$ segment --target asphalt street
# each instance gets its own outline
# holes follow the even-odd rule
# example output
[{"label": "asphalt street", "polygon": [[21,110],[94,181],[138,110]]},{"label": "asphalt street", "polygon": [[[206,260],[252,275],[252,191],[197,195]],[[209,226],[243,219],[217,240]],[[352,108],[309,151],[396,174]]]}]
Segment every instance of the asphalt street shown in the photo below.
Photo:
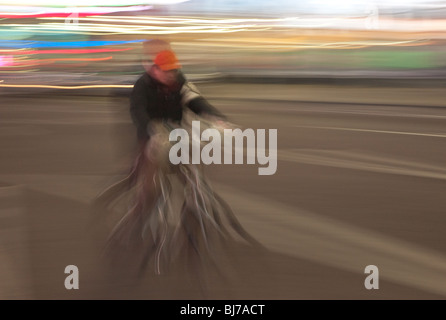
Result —
[{"label": "asphalt street", "polygon": [[[446,295],[446,196],[446,97],[443,88],[361,86],[233,84],[204,83],[198,85],[210,102],[228,116],[229,120],[243,129],[277,129],[277,171],[272,175],[258,175],[258,169],[262,164],[224,164],[205,167],[213,186],[229,204],[244,227],[267,248],[267,252],[258,253],[243,247],[234,249],[230,280],[213,275],[209,280],[209,292],[203,293],[194,281],[177,274],[158,276],[150,275],[138,284],[123,284],[117,279],[108,279],[99,258],[104,238],[91,224],[91,201],[103,189],[127,174],[135,150],[134,131],[129,117],[127,96],[107,96],[90,94],[56,93],[2,95],[0,107],[0,186],[1,242],[0,297],[7,299],[358,299],[444,299]],[[64,285],[66,265],[77,265],[80,273],[80,289],[68,291]],[[375,265],[379,271],[379,289],[365,289],[365,267]]]}]

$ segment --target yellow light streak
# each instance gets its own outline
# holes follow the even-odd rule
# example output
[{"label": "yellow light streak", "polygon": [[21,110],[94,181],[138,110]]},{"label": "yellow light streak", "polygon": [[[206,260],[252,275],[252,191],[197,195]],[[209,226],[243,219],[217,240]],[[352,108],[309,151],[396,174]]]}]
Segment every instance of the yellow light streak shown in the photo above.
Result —
[{"label": "yellow light streak", "polygon": [[16,74],[14,73],[30,73],[40,71],[40,69],[31,69],[27,70],[10,70],[4,71],[0,70],[0,73],[12,74],[12,73]]},{"label": "yellow light streak", "polygon": [[20,48],[18,49],[0,49],[0,54],[9,53],[13,53],[18,51],[22,51],[29,50],[28,48]]},{"label": "yellow light streak", "polygon": [[[255,23],[276,22],[280,22],[289,21],[289,18],[265,19],[217,19],[219,18],[211,19],[207,19],[184,17],[179,16],[175,17],[136,17],[131,19],[127,16],[116,16],[112,17],[94,16],[88,17],[79,17],[77,21],[101,21],[133,23],[137,23],[141,22],[153,24],[209,24],[213,25],[218,24],[226,24]],[[44,20],[64,20],[64,18],[58,17],[41,17],[37,19]],[[299,19],[292,18],[293,22],[294,21]]]},{"label": "yellow light streak", "polygon": [[59,89],[63,89],[74,90],[79,89],[100,88],[133,88],[133,85],[114,85],[110,84],[106,85],[90,85],[68,86],[46,85],[35,85],[31,84],[25,85],[4,84],[0,84],[0,87],[21,88],[42,88]]},{"label": "yellow light streak", "polygon": [[145,26],[135,26],[133,27],[127,26],[119,28],[114,25],[103,25],[105,24],[97,25],[87,25],[89,24],[70,26],[72,25],[58,24],[45,24],[34,26],[21,25],[16,27],[21,30],[34,31],[38,30],[41,31],[47,30],[47,32],[53,30],[60,32],[75,31],[84,33],[88,31],[110,33],[114,32],[120,34],[169,34],[192,33],[196,34],[199,33],[231,33],[245,31],[265,31],[269,30],[268,28],[248,29],[253,26],[235,26],[225,29],[221,28],[210,29],[206,27],[192,27],[176,28]]}]

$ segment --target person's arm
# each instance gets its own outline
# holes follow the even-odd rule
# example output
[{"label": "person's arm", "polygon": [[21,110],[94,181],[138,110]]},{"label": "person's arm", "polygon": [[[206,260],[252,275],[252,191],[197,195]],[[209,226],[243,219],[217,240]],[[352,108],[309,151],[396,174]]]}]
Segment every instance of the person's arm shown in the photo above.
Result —
[{"label": "person's arm", "polygon": [[130,96],[130,110],[131,118],[137,130],[137,134],[138,138],[144,140],[148,138],[147,126],[149,122],[149,116],[147,111],[148,97],[146,93],[147,87],[142,77],[135,83]]},{"label": "person's arm", "polygon": [[226,116],[224,115],[217,109],[213,106],[204,98],[196,87],[196,86],[189,82],[186,82],[183,86],[181,90],[182,97],[182,101],[183,105],[187,107],[195,113],[201,116],[213,117],[223,121],[227,120]]}]

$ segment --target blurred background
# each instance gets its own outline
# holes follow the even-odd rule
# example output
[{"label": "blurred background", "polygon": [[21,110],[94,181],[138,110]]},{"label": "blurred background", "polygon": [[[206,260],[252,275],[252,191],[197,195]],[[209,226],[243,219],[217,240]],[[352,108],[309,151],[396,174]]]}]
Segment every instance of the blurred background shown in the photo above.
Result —
[{"label": "blurred background", "polygon": [[200,79],[237,76],[242,77],[384,77],[445,77],[446,60],[443,53],[446,11],[445,2],[440,0],[372,0],[345,0],[333,2],[328,0],[226,1],[211,0],[161,1],[139,2],[121,1],[14,1],[1,3],[0,66],[2,86],[25,85],[130,85],[141,71],[140,58],[141,41],[160,38],[170,41],[177,52],[191,78]]},{"label": "blurred background", "polygon": [[[255,0],[174,0],[156,1],[82,0],[0,1],[0,299],[101,299],[105,298],[156,299],[445,299],[446,295],[446,196],[446,147],[446,54],[446,1],[442,0]],[[98,193],[127,174],[134,155],[135,132],[128,113],[128,95],[136,79],[144,72],[141,62],[143,41],[154,39],[168,40],[177,53],[187,77],[196,83],[206,98],[241,128],[278,129],[278,170],[273,176],[258,176],[258,165],[218,165],[206,168],[214,187],[231,206],[245,228],[269,249],[269,253],[234,252],[233,277],[208,279],[211,290],[204,295],[194,282],[167,276],[146,278],[144,282],[130,284],[107,278],[99,257],[105,236],[92,223],[91,201]],[[380,290],[366,290],[364,284],[366,265],[376,265],[380,271]],[[76,265],[80,271],[80,290],[65,290],[65,266]]]}]

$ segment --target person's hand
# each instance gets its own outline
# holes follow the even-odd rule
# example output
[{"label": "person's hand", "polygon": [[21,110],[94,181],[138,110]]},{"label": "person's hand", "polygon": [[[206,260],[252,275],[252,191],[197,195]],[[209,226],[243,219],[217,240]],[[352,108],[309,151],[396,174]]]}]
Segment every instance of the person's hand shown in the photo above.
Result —
[{"label": "person's hand", "polygon": [[215,116],[207,115],[201,117],[201,119],[204,120],[205,125],[209,128],[217,129],[219,132],[223,132],[225,128],[226,129],[233,129],[239,127],[234,124],[230,122],[223,118]]},{"label": "person's hand", "polygon": [[232,129],[236,127],[238,127],[232,123],[228,121],[224,118],[214,116],[209,118],[208,119],[211,125],[211,127],[213,127],[220,131],[222,131],[225,129]]},{"label": "person's hand", "polygon": [[231,129],[235,127],[233,124],[227,121],[223,120],[217,120],[214,122],[214,126],[217,127],[218,130],[221,131],[225,129]]}]

